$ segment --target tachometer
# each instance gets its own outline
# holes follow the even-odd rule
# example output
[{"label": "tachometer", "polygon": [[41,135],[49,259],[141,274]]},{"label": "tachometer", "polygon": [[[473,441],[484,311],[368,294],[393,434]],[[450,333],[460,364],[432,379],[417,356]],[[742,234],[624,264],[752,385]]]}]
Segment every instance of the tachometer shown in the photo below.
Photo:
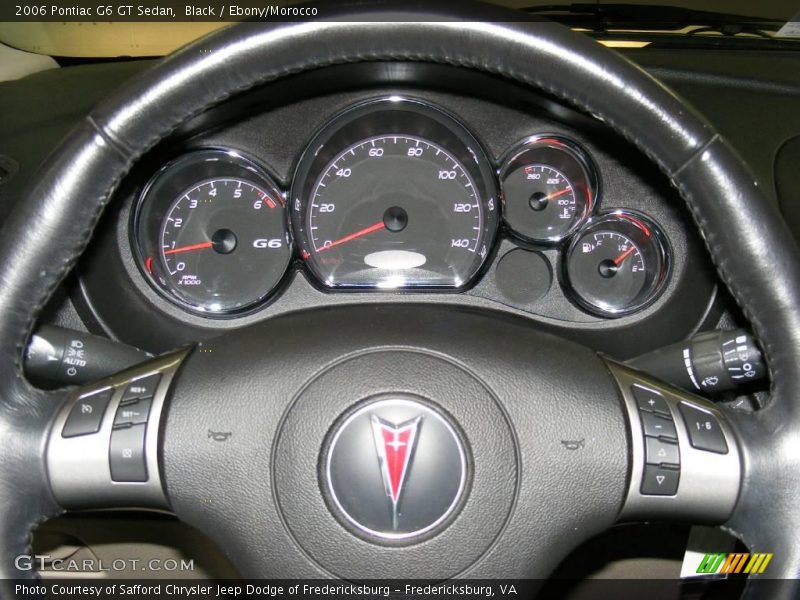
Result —
[{"label": "tachometer", "polygon": [[183,308],[209,315],[226,315],[252,307],[272,291],[285,273],[291,254],[283,196],[266,176],[239,156],[219,151],[204,151],[188,155],[165,168],[148,187],[139,206],[135,223],[140,266],[160,293]]},{"label": "tachometer", "polygon": [[322,284],[330,288],[460,288],[468,284],[484,262],[492,246],[498,219],[497,196],[489,164],[476,140],[458,122],[437,109],[414,101],[387,98],[353,109],[322,130],[304,156],[298,168],[293,195],[294,221],[302,248],[301,255]]}]

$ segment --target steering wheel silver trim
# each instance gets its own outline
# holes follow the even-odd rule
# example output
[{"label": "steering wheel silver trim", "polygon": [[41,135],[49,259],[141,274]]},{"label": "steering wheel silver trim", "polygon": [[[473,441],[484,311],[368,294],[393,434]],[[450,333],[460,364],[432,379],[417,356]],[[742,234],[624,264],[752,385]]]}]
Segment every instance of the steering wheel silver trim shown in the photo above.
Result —
[{"label": "steering wheel silver trim", "polygon": [[[63,508],[73,510],[118,507],[134,507],[160,509],[168,509],[169,505],[164,491],[159,460],[162,415],[167,399],[168,391],[178,369],[190,350],[185,349],[158,358],[95,383],[75,389],[61,408],[54,421],[49,433],[46,453],[47,467],[51,488],[56,499]],[[130,383],[153,374],[161,374],[161,378],[155,391],[146,425],[144,449],[148,477],[146,482],[119,482],[112,479],[109,460],[109,449],[114,420],[125,389]],[[99,430],[95,433],[68,437],[62,437],[62,430],[73,407],[81,398],[108,388],[114,389],[112,398],[105,410]]]},{"label": "steering wheel silver trim", "polygon": [[[742,460],[737,439],[725,417],[711,401],[667,385],[652,377],[606,358],[607,366],[617,382],[628,415],[631,450],[631,473],[626,500],[620,515],[620,521],[651,519],[681,520],[701,524],[719,524],[725,522],[732,514],[738,498],[741,482]],[[680,454],[680,477],[677,493],[673,495],[648,495],[641,493],[645,462],[645,448],[641,415],[631,389],[635,385],[657,392],[667,403],[676,429]],[[728,448],[727,454],[720,454],[692,447],[685,422],[677,408],[682,401],[712,413],[721,426]]]}]

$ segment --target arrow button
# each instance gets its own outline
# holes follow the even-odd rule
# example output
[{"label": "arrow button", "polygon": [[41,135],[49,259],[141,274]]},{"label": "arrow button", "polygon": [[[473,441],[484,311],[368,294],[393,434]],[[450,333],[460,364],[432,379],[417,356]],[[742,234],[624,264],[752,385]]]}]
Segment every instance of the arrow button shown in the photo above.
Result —
[{"label": "arrow button", "polygon": [[678,444],[652,437],[645,437],[645,442],[646,464],[658,465],[667,464],[678,466],[680,465],[680,454]]},{"label": "arrow button", "polygon": [[661,467],[650,465],[646,465],[641,486],[641,493],[644,495],[656,495],[671,496],[677,493],[679,481],[680,473],[679,469]]}]

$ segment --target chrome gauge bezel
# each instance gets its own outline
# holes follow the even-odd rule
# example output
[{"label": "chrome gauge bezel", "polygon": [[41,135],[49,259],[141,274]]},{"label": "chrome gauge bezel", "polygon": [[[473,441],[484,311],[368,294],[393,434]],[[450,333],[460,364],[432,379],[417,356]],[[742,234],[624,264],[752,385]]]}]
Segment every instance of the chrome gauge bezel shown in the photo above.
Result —
[{"label": "chrome gauge bezel", "polygon": [[[131,215],[129,231],[134,260],[139,271],[148,284],[158,295],[186,312],[210,319],[230,319],[252,313],[273,298],[285,279],[294,256],[294,248],[285,194],[267,170],[252,159],[232,149],[214,147],[190,151],[167,163],[151,177],[136,198]],[[202,305],[190,302],[171,292],[167,281],[159,281],[153,268],[148,269],[146,265],[148,254],[144,249],[145,240],[156,232],[160,238],[166,213],[177,198],[202,182],[226,178],[242,179],[251,182],[281,202],[281,218],[284,227],[285,243],[287,249],[281,275],[272,286],[266,286],[258,296],[234,308],[214,310]]]},{"label": "chrome gauge bezel", "polygon": [[[134,196],[129,219],[119,233],[130,240],[131,272],[138,270],[146,283],[138,281],[139,289],[154,301],[163,297],[162,310],[180,318],[182,313],[224,324],[225,320],[245,318],[267,308],[296,275],[319,294],[369,292],[388,294],[416,292],[457,293],[469,290],[485,276],[493,262],[503,236],[504,243],[549,253],[551,266],[560,284],[559,301],[573,314],[585,320],[587,314],[604,318],[617,318],[637,313],[651,305],[664,293],[671,274],[673,258],[670,243],[662,229],[651,217],[626,208],[610,209],[598,214],[602,183],[598,166],[584,145],[562,134],[539,133],[525,137],[508,147],[499,160],[491,160],[483,145],[455,115],[437,105],[411,97],[385,95],[354,104],[327,117],[311,136],[294,165],[291,193],[287,199],[278,182],[262,165],[242,153],[223,147],[211,146],[192,149],[161,167]],[[480,186],[482,207],[491,199],[495,209],[485,212],[484,229],[478,237],[485,255],[440,259],[453,271],[435,271],[443,274],[470,275],[452,279],[459,285],[402,287],[344,285],[336,287],[326,285],[323,275],[303,255],[312,244],[306,237],[306,200],[320,172],[332,158],[377,134],[385,137],[392,134],[436,141],[441,149],[448,150],[452,139],[459,152],[453,154]],[[250,301],[230,310],[213,311],[175,296],[145,268],[146,255],[154,256],[154,240],[159,239],[150,208],[154,190],[166,178],[174,178],[168,194],[161,187],[159,203],[167,212],[172,201],[202,180],[229,177],[244,178],[283,200],[282,217],[288,252],[282,275],[273,285],[272,270],[263,290],[243,287]],[[583,297],[571,283],[568,262],[585,232],[599,224],[628,217],[648,224],[661,265],[645,293],[633,303],[619,308],[599,305]],[[521,168],[519,157],[546,146],[570,157],[585,176],[587,196],[581,215],[565,234],[546,239],[526,237],[508,226],[501,189],[502,178],[509,168]],[[609,298],[629,300],[638,288],[626,287],[627,294],[610,292]],[[425,123],[439,127],[431,137],[424,129]],[[450,237],[457,238],[464,224],[455,224]],[[152,238],[145,252],[141,243],[143,234]],[[408,115],[398,121],[386,116],[391,113]],[[434,251],[418,250],[431,256],[439,256],[437,244]],[[563,187],[562,179],[544,193]],[[442,129],[451,137],[439,136]],[[434,192],[432,198],[446,197]]]},{"label": "chrome gauge bezel", "polygon": [[[485,270],[493,253],[501,219],[501,208],[494,167],[481,143],[455,115],[431,103],[406,96],[382,96],[354,105],[333,117],[318,129],[297,163],[291,191],[291,220],[299,255],[314,284],[327,292],[349,291],[404,292],[458,292],[470,288]],[[314,258],[314,245],[310,237],[309,198],[319,177],[339,153],[369,139],[393,135],[409,137],[417,137],[435,142],[451,152],[475,183],[483,211],[482,226],[467,275],[452,285],[424,284],[403,285],[388,288],[380,282],[351,285],[326,283],[326,273]]]},{"label": "chrome gauge bezel", "polygon": [[[561,134],[539,133],[523,139],[512,145],[501,158],[497,172],[497,178],[503,206],[503,220],[508,230],[516,237],[526,242],[537,244],[552,245],[560,243],[569,238],[585,225],[590,216],[597,211],[601,194],[601,180],[597,166],[588,151],[576,141]],[[544,155],[541,159],[532,158],[531,161],[563,172],[568,171],[574,177],[573,171],[576,167],[582,180],[580,188],[586,188],[587,194],[583,208],[580,214],[566,231],[560,234],[549,236],[536,236],[523,231],[509,219],[509,199],[504,188],[504,181],[510,172],[519,168],[521,159],[527,155],[532,155],[537,153]],[[553,159],[546,156],[551,153],[560,154],[572,163],[570,170],[559,164],[553,165]]]},{"label": "chrome gauge bezel", "polygon": [[[609,318],[617,318],[641,311],[651,305],[659,298],[666,288],[672,272],[672,251],[668,238],[659,225],[650,217],[640,212],[626,209],[617,209],[591,216],[583,226],[575,232],[560,258],[561,264],[562,286],[568,298],[582,309],[594,315]],[[650,276],[647,285],[649,289],[643,294],[641,299],[623,308],[612,308],[595,304],[587,300],[574,288],[570,279],[568,264],[570,258],[585,234],[608,223],[613,225],[630,224],[625,226],[637,227],[637,221],[645,226],[651,233],[652,247],[660,262],[655,273]]]}]

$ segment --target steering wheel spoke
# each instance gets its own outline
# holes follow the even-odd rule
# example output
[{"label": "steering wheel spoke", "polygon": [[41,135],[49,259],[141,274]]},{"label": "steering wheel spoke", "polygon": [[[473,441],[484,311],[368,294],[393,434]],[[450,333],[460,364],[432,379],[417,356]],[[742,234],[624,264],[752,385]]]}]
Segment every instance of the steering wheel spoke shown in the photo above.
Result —
[{"label": "steering wheel spoke", "polygon": [[607,364],[618,385],[628,417],[631,452],[631,470],[626,499],[620,515],[620,520],[673,519],[696,523],[716,524],[725,522],[733,512],[740,490],[742,466],[738,442],[731,425],[714,404],[707,400],[664,383],[643,373],[609,360]]},{"label": "steering wheel spoke", "polygon": [[51,488],[58,503],[66,509],[73,510],[119,507],[134,507],[168,509],[169,505],[164,490],[158,458],[159,435],[169,387],[188,350],[182,350],[157,358],[106,379],[74,389],[55,417],[49,436],[46,459]]}]

